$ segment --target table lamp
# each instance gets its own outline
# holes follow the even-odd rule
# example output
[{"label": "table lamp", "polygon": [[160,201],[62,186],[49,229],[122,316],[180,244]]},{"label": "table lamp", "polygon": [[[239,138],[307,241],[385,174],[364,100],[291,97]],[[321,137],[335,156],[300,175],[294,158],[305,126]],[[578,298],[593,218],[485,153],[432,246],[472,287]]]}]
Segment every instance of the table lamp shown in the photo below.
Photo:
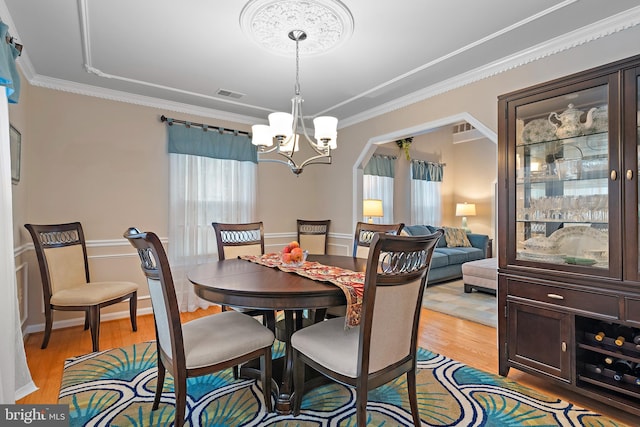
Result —
[{"label": "table lamp", "polygon": [[462,228],[468,233],[472,232],[468,227],[467,221],[467,217],[476,215],[476,205],[472,203],[468,203],[456,203],[456,211],[455,216],[462,216]]},{"label": "table lamp", "polygon": [[373,223],[373,217],[383,217],[383,205],[382,200],[378,199],[363,199],[363,216],[369,217],[368,223]]}]

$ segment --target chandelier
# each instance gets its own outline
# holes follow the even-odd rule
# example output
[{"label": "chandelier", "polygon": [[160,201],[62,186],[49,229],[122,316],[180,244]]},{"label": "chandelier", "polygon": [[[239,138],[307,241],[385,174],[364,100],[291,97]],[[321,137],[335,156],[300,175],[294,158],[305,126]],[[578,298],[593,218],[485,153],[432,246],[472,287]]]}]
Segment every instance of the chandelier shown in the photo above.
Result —
[{"label": "chandelier", "polygon": [[[258,148],[258,160],[262,162],[278,162],[286,165],[297,175],[301,174],[304,167],[310,164],[331,164],[331,151],[337,148],[337,118],[326,116],[316,117],[313,121],[313,139],[307,130],[302,109],[303,99],[301,95],[299,79],[300,61],[300,54],[311,55],[323,53],[335,48],[344,42],[353,33],[353,17],[347,7],[338,0],[307,0],[303,2],[296,0],[250,0],[244,7],[240,17],[241,27],[260,47],[281,55],[291,55],[295,44],[296,73],[294,91],[294,96],[291,101],[291,112],[275,112],[268,115],[269,125],[252,125],[252,142]],[[312,156],[303,161],[294,159],[303,138],[314,151]],[[306,41],[301,47],[301,42]]]},{"label": "chandelier", "polygon": [[[338,119],[330,116],[321,116],[313,119],[315,140],[310,137],[306,128],[302,111],[303,99],[300,92],[299,73],[299,43],[308,37],[303,30],[293,30],[288,33],[288,37],[296,43],[296,71],[295,94],[291,101],[292,105],[291,113],[283,112],[275,112],[268,115],[269,125],[252,125],[252,143],[257,146],[259,155],[274,152],[285,158],[286,160],[260,157],[260,161],[267,161],[283,163],[289,166],[294,174],[299,175],[305,166],[311,164],[331,164],[331,150],[337,148],[337,127]],[[300,131],[316,154],[300,163],[294,159],[294,155],[299,149]]]}]

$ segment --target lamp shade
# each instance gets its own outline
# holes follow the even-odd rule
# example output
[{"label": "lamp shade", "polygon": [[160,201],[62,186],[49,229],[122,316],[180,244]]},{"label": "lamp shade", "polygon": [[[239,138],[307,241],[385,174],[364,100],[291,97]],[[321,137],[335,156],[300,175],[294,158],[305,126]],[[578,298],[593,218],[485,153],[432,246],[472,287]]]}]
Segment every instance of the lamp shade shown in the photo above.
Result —
[{"label": "lamp shade", "polygon": [[457,203],[456,206],[456,211],[455,215],[458,216],[475,216],[476,214],[476,208],[475,204],[471,203],[465,203]]},{"label": "lamp shade", "polygon": [[315,131],[315,139],[319,142],[322,140],[329,140],[328,143],[331,148],[334,149],[337,147],[336,141],[337,133],[337,129],[338,119],[334,117],[328,116],[320,116],[313,120]]},{"label": "lamp shade", "polygon": [[270,127],[267,125],[252,125],[252,144],[259,146],[273,146],[273,136]]},{"label": "lamp shade", "polygon": [[276,112],[268,115],[269,125],[273,137],[282,137],[286,139],[292,135],[293,131],[293,118],[292,114],[284,112]]},{"label": "lamp shade", "polygon": [[383,217],[383,205],[382,200],[376,199],[365,199],[363,202],[363,216],[372,217]]}]

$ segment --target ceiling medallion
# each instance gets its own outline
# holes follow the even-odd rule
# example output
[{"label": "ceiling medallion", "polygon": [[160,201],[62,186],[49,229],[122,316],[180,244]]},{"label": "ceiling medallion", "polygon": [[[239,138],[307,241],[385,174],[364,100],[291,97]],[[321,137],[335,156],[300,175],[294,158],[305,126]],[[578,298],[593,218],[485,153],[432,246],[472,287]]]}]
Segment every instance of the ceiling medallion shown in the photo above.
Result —
[{"label": "ceiling medallion", "polygon": [[245,6],[240,15],[240,23],[242,30],[246,34],[260,46],[277,54],[289,56],[294,55],[296,46],[292,44],[288,34],[295,30],[302,30],[308,35],[304,44],[300,45],[300,54],[308,56],[321,54],[333,49],[341,44],[353,34],[353,16],[346,6],[337,0],[251,0]]}]

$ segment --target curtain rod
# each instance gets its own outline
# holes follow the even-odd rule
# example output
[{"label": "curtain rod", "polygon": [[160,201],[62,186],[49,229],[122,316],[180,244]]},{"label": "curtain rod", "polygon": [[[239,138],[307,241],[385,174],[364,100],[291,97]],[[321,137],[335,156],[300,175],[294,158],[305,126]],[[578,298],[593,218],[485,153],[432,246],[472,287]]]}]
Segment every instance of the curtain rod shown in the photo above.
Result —
[{"label": "curtain rod", "polygon": [[443,166],[444,167],[448,165],[446,163],[434,162],[422,160],[416,159],[412,159],[412,161],[420,162],[430,164]]},{"label": "curtain rod", "polygon": [[252,136],[249,132],[232,129],[227,129],[222,127],[214,126],[209,125],[200,123],[196,123],[188,121],[170,118],[163,115],[159,118],[161,122],[167,122],[167,125],[171,126],[176,123],[184,125],[187,127],[195,126],[196,127],[202,127],[203,131],[207,131],[210,129],[219,131],[221,133],[225,132],[232,133],[236,135],[243,135]]},{"label": "curtain rod", "polygon": [[[17,43],[16,39],[7,32],[5,36],[5,40],[7,44],[12,45],[15,47],[18,52],[18,56],[22,56],[21,55],[23,49],[23,45],[19,43]],[[4,22],[0,18],[0,22]]]}]

